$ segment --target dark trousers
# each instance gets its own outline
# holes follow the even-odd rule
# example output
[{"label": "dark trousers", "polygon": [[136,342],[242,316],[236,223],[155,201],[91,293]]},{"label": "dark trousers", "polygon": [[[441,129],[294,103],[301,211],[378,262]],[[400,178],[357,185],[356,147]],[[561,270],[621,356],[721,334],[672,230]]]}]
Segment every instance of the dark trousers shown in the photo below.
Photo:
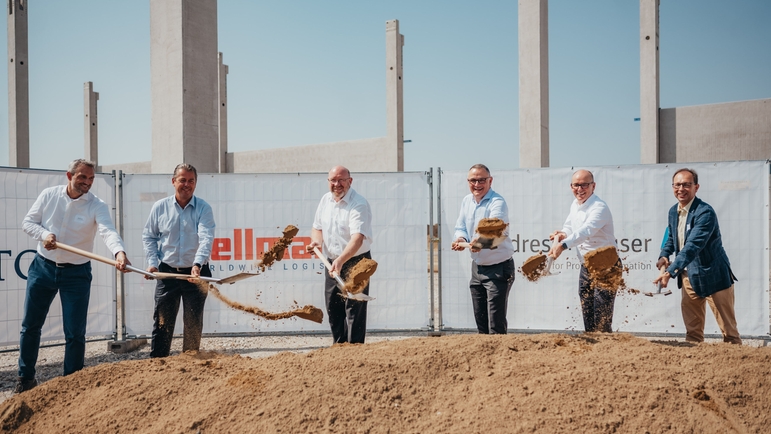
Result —
[{"label": "dark trousers", "polygon": [[34,378],[36,371],[35,366],[38,358],[41,336],[41,331],[53,300],[58,292],[60,296],[65,344],[63,375],[68,375],[83,368],[85,355],[85,337],[92,276],[90,263],[63,268],[58,267],[37,254],[29,267],[22,325],[20,335],[19,364],[18,376],[30,380]]},{"label": "dark trousers", "polygon": [[580,270],[579,287],[579,294],[582,310],[584,326],[586,332],[602,332],[611,333],[614,305],[616,294],[616,290],[608,290],[594,287],[593,283],[589,277],[588,269],[582,265]]},{"label": "dark trousers", "polygon": [[[364,343],[366,332],[367,302],[354,300],[343,297],[335,279],[325,272],[325,299],[329,323],[333,337],[333,343]],[[369,251],[350,259],[343,265],[340,276],[344,279],[350,269],[364,258],[372,259]],[[362,292],[369,295],[369,283]]]},{"label": "dark trousers", "polygon": [[[183,305],[183,321],[184,325],[183,340],[183,351],[199,351],[202,332],[204,307],[208,291],[201,287],[185,280],[173,279],[158,279],[156,286],[155,297],[154,322],[151,345],[150,357],[167,357],[169,354],[181,298]],[[192,268],[173,268],[162,262],[159,267],[159,271],[182,274],[190,274]],[[211,271],[208,264],[203,264],[201,271],[201,276],[212,277]]]},{"label": "dark trousers", "polygon": [[488,266],[478,265],[472,261],[472,276],[469,283],[475,320],[480,334],[506,334],[508,326],[506,315],[509,293],[515,278],[515,269],[514,262],[511,258],[503,262]]}]

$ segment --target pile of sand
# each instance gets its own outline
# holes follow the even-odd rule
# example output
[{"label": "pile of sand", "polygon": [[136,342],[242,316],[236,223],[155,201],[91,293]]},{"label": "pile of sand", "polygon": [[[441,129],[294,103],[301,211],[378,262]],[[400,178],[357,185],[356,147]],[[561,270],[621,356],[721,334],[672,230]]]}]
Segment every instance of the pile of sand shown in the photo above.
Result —
[{"label": "pile of sand", "polygon": [[372,259],[364,258],[352,267],[348,272],[344,282],[347,291],[353,294],[357,294],[363,292],[363,291],[369,282],[369,278],[374,274],[377,269],[378,263]]},{"label": "pile of sand", "polygon": [[606,246],[590,252],[584,256],[584,264],[587,269],[590,278],[596,286],[603,289],[615,291],[619,290],[626,289],[626,285],[622,276],[623,270],[616,248],[613,246]]},{"label": "pile of sand", "polygon": [[529,281],[534,282],[538,280],[543,276],[543,272],[545,269],[547,261],[547,257],[543,253],[539,253],[528,258],[522,265],[519,270],[525,277]]},{"label": "pile of sand", "polygon": [[52,380],[0,404],[0,425],[4,431],[23,433],[172,432],[214,433],[227,432],[429,432],[433,433],[610,432],[690,433],[695,432],[767,432],[771,419],[771,347],[756,348],[724,344],[693,344],[644,340],[627,334],[589,334],[576,336],[547,334],[539,335],[457,335],[438,338],[419,338],[362,345],[343,344],[305,354],[284,353],[260,360],[212,353],[185,354],[168,358],[104,364]]}]

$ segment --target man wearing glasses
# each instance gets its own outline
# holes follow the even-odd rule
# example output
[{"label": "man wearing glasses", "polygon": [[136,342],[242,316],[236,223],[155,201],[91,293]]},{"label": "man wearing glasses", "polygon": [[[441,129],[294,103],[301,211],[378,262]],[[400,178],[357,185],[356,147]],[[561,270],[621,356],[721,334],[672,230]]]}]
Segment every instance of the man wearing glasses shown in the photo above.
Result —
[{"label": "man wearing glasses", "polygon": [[[371,224],[372,216],[370,206],[366,199],[351,188],[352,178],[348,169],[342,166],[336,166],[328,173],[329,191],[322,198],[317,209],[311,231],[311,241],[308,251],[319,246],[331,262],[332,267],[325,275],[325,299],[329,323],[333,337],[333,343],[365,343],[366,330],[367,302],[344,298],[333,276],[340,275],[344,278],[352,267],[365,258],[371,259],[370,248],[373,237]],[[369,295],[369,283],[362,292]]]},{"label": "man wearing glasses", "polygon": [[587,269],[583,263],[585,254],[603,247],[616,245],[612,215],[606,203],[594,194],[595,184],[593,174],[586,170],[578,170],[573,174],[570,186],[575,198],[571,206],[569,214],[561,230],[553,232],[549,237],[552,241],[552,246],[548,254],[555,259],[565,250],[575,247],[578,258],[582,264],[579,278],[579,294],[585,331],[611,333],[614,304],[616,291],[597,287],[590,277]]},{"label": "man wearing glasses", "polygon": [[[737,280],[730,268],[729,260],[723,247],[717,216],[712,207],[695,196],[699,188],[697,173],[691,169],[684,168],[677,171],[673,177],[673,190],[678,203],[669,210],[668,219],[669,235],[661,252],[656,268],[668,267],[654,282],[666,287],[670,279],[676,276],[678,285],[682,289],[681,310],[686,329],[686,342],[703,342],[706,312],[705,301],[708,302],[720,328],[725,342],[741,344],[734,311],[734,289],[733,282]],[[673,252],[676,256],[671,264],[668,258]]]},{"label": "man wearing glasses", "polygon": [[[514,251],[508,227],[504,232],[506,239],[494,249],[483,249],[471,248],[472,270],[470,289],[475,320],[479,334],[506,334],[508,326],[506,317],[508,296],[515,277],[515,268],[512,256]],[[488,168],[482,164],[476,164],[469,169],[468,178],[470,194],[463,198],[459,216],[455,226],[455,240],[452,244],[452,250],[461,251],[465,249],[457,243],[464,242],[473,242],[472,238],[481,219],[486,218],[497,218],[509,224],[508,209],[504,198],[491,189],[493,179]]]}]

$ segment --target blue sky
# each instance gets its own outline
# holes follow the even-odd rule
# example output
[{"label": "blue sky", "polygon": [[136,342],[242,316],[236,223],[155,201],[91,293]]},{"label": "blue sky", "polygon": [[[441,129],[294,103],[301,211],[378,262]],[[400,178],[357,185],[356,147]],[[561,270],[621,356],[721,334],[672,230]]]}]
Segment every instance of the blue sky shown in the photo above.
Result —
[{"label": "blue sky", "polygon": [[[430,166],[457,171],[480,161],[498,170],[519,168],[517,1],[392,0],[388,1],[270,1],[220,0],[218,5],[219,47],[229,68],[229,150],[236,152],[385,136],[385,21],[397,18],[405,38],[404,63],[405,139],[405,170],[427,170]],[[151,160],[151,129],[149,1],[97,0],[31,0],[29,10],[30,119],[31,165],[37,168],[63,169],[70,160],[83,156],[83,83],[90,80],[99,94],[100,165]],[[639,164],[639,75],[639,2],[635,0],[549,1],[551,166]],[[665,108],[771,97],[771,0],[662,0],[660,10],[661,107]],[[0,105],[0,165],[8,165],[7,96]],[[1,70],[2,81],[7,83],[7,70]]]}]

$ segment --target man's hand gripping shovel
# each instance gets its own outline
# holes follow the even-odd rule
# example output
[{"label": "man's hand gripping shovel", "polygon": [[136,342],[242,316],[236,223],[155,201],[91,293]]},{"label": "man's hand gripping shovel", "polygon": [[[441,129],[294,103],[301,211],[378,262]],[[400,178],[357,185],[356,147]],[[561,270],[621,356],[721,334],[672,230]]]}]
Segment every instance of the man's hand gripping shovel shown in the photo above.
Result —
[{"label": "man's hand gripping shovel", "polygon": [[[368,301],[376,299],[363,293],[354,294],[348,291],[345,283],[337,272],[331,276],[335,279],[342,293],[343,297],[355,300],[362,301]],[[318,247],[314,247],[313,250],[316,255],[323,261],[328,270],[332,270],[332,266],[328,259],[323,255]]]}]

